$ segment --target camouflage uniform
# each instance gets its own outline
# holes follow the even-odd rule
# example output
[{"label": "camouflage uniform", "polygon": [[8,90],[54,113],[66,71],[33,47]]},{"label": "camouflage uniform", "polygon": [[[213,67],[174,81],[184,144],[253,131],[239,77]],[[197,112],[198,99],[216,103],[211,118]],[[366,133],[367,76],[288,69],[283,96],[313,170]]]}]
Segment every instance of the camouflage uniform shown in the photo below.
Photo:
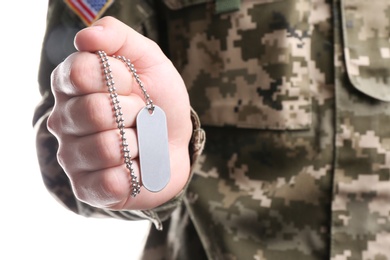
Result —
[{"label": "camouflage uniform", "polygon": [[[47,32],[43,47],[40,80],[43,103],[37,108],[34,121],[37,129],[37,148],[44,181],[51,193],[76,213],[87,216],[103,215],[132,220],[143,218],[151,219],[157,226],[150,230],[143,259],[328,259],[339,260],[366,259],[379,260],[390,259],[390,127],[386,127],[390,117],[390,2],[382,0],[219,0],[178,0],[140,1],[116,1],[104,14],[115,16],[159,43],[183,76],[190,94],[191,102],[207,135],[207,142],[201,155],[203,137],[194,113],[194,139],[190,148],[193,152],[192,178],[186,190],[175,199],[152,211],[139,211],[117,212],[96,209],[75,200],[65,175],[55,160],[56,140],[46,131],[45,120],[53,104],[49,83],[49,74],[56,64],[72,51],[72,36],[83,24],[61,1],[50,1]],[[61,42],[62,46],[54,46],[56,41]]]}]

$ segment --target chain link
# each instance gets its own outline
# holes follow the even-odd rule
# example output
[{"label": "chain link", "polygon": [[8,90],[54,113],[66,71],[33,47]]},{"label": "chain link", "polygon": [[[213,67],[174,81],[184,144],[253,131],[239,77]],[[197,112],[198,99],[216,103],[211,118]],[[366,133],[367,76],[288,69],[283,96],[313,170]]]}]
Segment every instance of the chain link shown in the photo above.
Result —
[{"label": "chain link", "polygon": [[137,71],[134,66],[131,62],[130,60],[123,56],[117,56],[113,55],[113,57],[125,63],[130,71],[133,75],[137,83],[140,87],[141,91],[142,91],[146,102],[146,106],[150,113],[154,111],[154,106],[153,102],[150,97],[146,90],[146,89],[143,83],[140,79],[139,74],[138,76]]},{"label": "chain link", "polygon": [[[125,164],[130,173],[131,181],[131,196],[136,197],[140,192],[140,184],[134,170],[132,158],[130,152],[125,134],[125,127],[123,115],[119,102],[111,69],[106,53],[103,51],[98,51],[97,53],[100,58],[105,79],[112,103],[116,121],[121,136],[122,144],[122,150]],[[147,104],[151,109],[155,109],[152,102],[143,87],[141,87],[147,100]],[[130,65],[128,66],[133,68],[134,72],[133,73],[134,76],[137,75],[136,79],[138,84],[141,86],[139,78],[135,70],[129,60]],[[120,58],[125,60],[126,63],[128,61],[124,58]]]}]

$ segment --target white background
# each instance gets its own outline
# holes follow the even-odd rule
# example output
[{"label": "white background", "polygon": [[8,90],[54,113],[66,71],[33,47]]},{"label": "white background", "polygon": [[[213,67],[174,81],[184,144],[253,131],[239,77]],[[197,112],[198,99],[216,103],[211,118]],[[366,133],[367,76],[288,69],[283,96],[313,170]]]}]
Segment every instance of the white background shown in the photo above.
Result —
[{"label": "white background", "polygon": [[35,134],[31,122],[34,108],[40,99],[37,82],[37,76],[41,45],[45,26],[47,1],[37,0],[2,1],[0,18],[1,30],[0,42],[1,50],[0,60],[1,76],[0,82],[1,86],[0,118],[1,122],[0,145],[0,177],[0,259],[8,260],[35,259],[54,259],[58,260],[67,259],[77,260],[82,259],[110,260],[123,259],[136,259],[139,252],[144,242],[144,235],[149,222],[133,222],[109,219],[94,219],[81,217],[68,211],[54,200],[43,185],[35,154]]}]

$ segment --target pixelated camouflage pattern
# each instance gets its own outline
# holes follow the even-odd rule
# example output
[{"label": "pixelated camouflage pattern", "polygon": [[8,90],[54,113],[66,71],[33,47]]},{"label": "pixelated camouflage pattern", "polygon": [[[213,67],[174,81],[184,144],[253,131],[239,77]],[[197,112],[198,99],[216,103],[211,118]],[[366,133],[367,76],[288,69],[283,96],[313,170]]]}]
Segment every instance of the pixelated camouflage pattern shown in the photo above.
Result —
[{"label": "pixelated camouflage pattern", "polygon": [[[175,202],[178,207],[171,215],[172,206],[165,212],[156,210],[157,214],[148,218],[162,221],[163,231],[151,228],[142,259],[284,259],[381,260],[390,259],[390,126],[390,103],[386,102],[390,85],[389,58],[390,2],[379,0],[241,0],[241,7],[238,11],[216,14],[214,1],[165,0],[163,5],[160,1],[149,1],[148,18],[140,21],[141,32],[155,37],[183,76],[189,91],[192,105],[199,115],[207,136],[207,143],[201,156],[194,159],[192,180],[188,185],[182,204]],[[56,184],[48,188],[62,201],[75,200],[63,174],[56,164],[53,155],[56,149],[47,135],[37,140],[44,180],[50,179]],[[102,211],[107,216],[136,219],[136,212],[121,212],[121,216],[109,211]],[[82,204],[76,212],[81,215],[86,207],[90,216],[101,211]],[[107,10],[123,21],[128,16],[123,9],[120,14]],[[135,0],[130,13],[136,17],[140,14]],[[201,146],[203,136],[197,142]],[[42,112],[37,118],[46,116]]]},{"label": "pixelated camouflage pattern", "polygon": [[[387,93],[390,88],[390,59],[385,55],[378,55],[390,47],[390,1],[347,1],[343,0],[335,3],[342,6],[341,12],[334,15],[341,17],[341,21],[335,20],[335,41],[336,45],[335,76],[337,117],[336,118],[337,134],[335,139],[336,155],[335,159],[334,186],[332,209],[332,234],[331,238],[332,248],[332,260],[368,259],[379,260],[390,260],[390,142],[390,103],[380,101],[387,100]],[[345,80],[348,76],[351,80],[349,85]],[[365,59],[366,64],[357,62]]]},{"label": "pixelated camouflage pattern", "polygon": [[[169,8],[174,9],[181,9],[185,7],[188,7],[192,5],[201,4],[203,4],[208,1],[202,0],[163,0],[163,1]],[[209,1],[207,2],[211,2],[213,1]]]},{"label": "pixelated camouflage pattern", "polygon": [[[169,29],[170,56],[182,74],[189,90],[192,105],[198,113],[207,134],[207,143],[187,192],[185,202],[188,212],[209,259],[326,259],[330,255],[329,233],[334,143],[333,113],[334,109],[332,26],[330,4],[322,1],[243,1],[239,11],[216,16],[209,5],[200,5],[167,14],[171,19]],[[190,235],[186,234],[185,239],[170,241],[172,255],[167,259],[191,259],[190,254],[194,251],[185,252]]]},{"label": "pixelated camouflage pattern", "polygon": [[390,10],[388,1],[375,1],[375,5],[371,1],[341,0],[342,9],[342,21],[344,29],[343,38],[345,54],[346,66],[350,80],[360,91],[377,99],[386,101],[390,101],[390,90],[389,86],[390,80],[390,25]]},{"label": "pixelated camouflage pattern", "polygon": [[[222,15],[219,20],[211,13],[204,12],[199,20],[199,10],[203,6],[198,6],[181,11],[186,13],[186,21],[182,24],[174,20],[170,26],[170,38],[169,43],[176,44],[171,53],[172,59],[179,62],[177,66],[182,69],[182,74],[188,84],[192,104],[199,115],[203,125],[209,125],[218,126],[229,125],[241,126],[250,128],[299,129],[309,128],[311,124],[311,101],[308,76],[310,49],[310,37],[311,29],[308,22],[308,3],[302,2],[302,12],[293,12],[288,22],[284,16],[290,7],[294,9],[296,4],[290,1],[275,1],[271,4],[266,1],[242,1],[241,10],[232,14]],[[280,14],[275,13],[275,9],[282,10]],[[263,23],[271,19],[273,24]]]}]

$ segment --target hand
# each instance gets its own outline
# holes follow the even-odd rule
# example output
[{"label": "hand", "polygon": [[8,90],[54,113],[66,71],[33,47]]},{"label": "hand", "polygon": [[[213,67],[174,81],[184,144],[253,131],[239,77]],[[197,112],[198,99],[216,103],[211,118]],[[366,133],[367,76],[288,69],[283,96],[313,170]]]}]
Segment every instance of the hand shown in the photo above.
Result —
[{"label": "hand", "polygon": [[[48,119],[48,129],[55,135],[59,142],[58,161],[70,179],[74,193],[78,199],[95,207],[118,210],[147,209],[155,207],[169,200],[179,193],[187,182],[190,172],[188,147],[192,126],[190,118],[190,107],[188,95],[182,79],[168,58],[163,54],[158,45],[112,17],[106,17],[99,20],[92,26],[82,30],[75,36],[75,44],[78,51],[71,55],[52,72],[52,89],[55,99],[55,105]],[[170,182],[161,192],[153,193],[141,187],[140,195],[131,197],[130,174],[124,163],[119,131],[115,119],[111,102],[103,75],[100,59],[96,53],[99,49],[105,51],[108,56],[121,55],[132,61],[153,102],[165,111],[167,119],[171,173]],[[111,57],[109,60],[125,122],[127,139],[134,164],[135,173],[139,175],[138,153],[135,118],[137,114],[146,104],[140,88],[123,62]]]}]

